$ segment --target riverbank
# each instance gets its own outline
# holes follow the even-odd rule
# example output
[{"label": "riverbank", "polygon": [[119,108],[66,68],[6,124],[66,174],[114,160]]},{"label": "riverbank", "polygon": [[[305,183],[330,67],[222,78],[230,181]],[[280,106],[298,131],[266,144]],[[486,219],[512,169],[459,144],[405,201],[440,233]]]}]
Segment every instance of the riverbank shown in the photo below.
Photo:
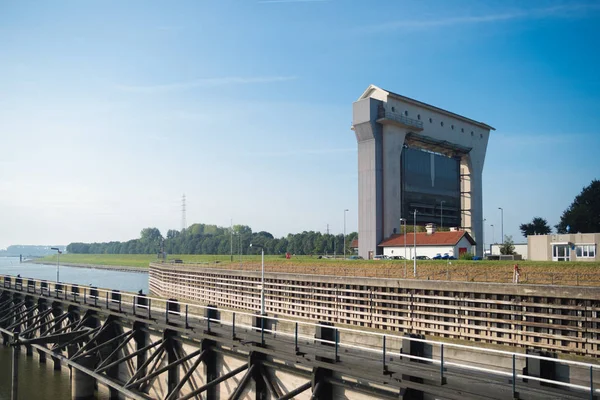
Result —
[{"label": "riverbank", "polygon": [[[148,269],[143,268],[139,267],[127,266],[112,265],[92,264],[85,264],[65,262],[61,262],[60,265],[79,268],[98,269],[127,272],[141,273],[148,274]],[[51,266],[57,267],[55,262],[51,262],[39,260],[40,261],[29,261],[32,263]]]}]

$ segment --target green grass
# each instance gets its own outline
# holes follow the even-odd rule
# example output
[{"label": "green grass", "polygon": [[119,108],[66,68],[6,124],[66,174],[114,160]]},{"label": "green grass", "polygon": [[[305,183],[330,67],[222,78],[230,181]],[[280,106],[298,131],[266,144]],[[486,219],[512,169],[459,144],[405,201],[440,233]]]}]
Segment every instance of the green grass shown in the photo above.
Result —
[{"label": "green grass", "polygon": [[[148,267],[149,263],[157,261],[156,255],[129,254],[125,255],[115,254],[64,254],[60,256],[61,262],[70,263],[101,265]],[[399,267],[404,265],[404,260],[387,260],[383,261],[365,260],[320,259],[315,256],[293,256],[289,261],[282,256],[266,255],[265,260],[267,264],[325,266],[334,266],[342,264],[355,267],[366,267],[370,266],[387,267]],[[564,262],[540,261],[516,261],[523,270],[541,269],[567,272],[575,269],[581,272],[600,272],[600,262]],[[225,265],[230,263],[230,255],[169,255],[167,260],[176,259],[181,259],[186,263],[213,263],[217,261]],[[515,261],[479,261],[453,260],[451,265],[453,268],[468,267],[490,268],[512,266]],[[443,267],[449,263],[444,260],[423,260],[418,262],[419,266]],[[253,263],[260,262],[260,255],[245,255],[241,257],[243,263]],[[56,254],[39,260],[45,262],[56,262]],[[234,256],[234,265],[240,263],[239,256]],[[408,259],[407,263],[410,267],[413,262]]]}]

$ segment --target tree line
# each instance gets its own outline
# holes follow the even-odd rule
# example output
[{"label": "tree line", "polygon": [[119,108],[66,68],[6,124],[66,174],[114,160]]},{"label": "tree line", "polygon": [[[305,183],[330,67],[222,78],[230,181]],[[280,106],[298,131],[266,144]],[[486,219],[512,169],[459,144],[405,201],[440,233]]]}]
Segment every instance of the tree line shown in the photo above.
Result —
[{"label": "tree line", "polygon": [[[571,204],[562,214],[559,223],[555,225],[556,232],[560,234],[571,233],[591,233],[600,232],[600,180],[594,179],[588,186],[584,187]],[[526,237],[530,235],[544,235],[552,233],[552,229],[548,224],[547,220],[541,217],[534,217],[531,222],[525,223],[520,225],[521,234]]]},{"label": "tree line", "polygon": [[[122,242],[83,243],[79,242],[70,243],[67,247],[68,253],[83,254],[156,254],[163,252],[170,254],[245,254],[261,254],[260,246],[264,247],[265,254],[276,255],[283,255],[287,253],[299,255],[324,255],[343,254],[344,244],[344,234],[335,235],[312,231],[306,231],[279,238],[275,238],[271,233],[265,231],[253,232],[249,226],[243,225],[235,225],[231,228],[205,224],[194,224],[189,227],[180,231],[171,229],[163,236],[158,228],[144,228],[140,233],[140,238]],[[352,254],[350,246],[352,241],[359,236],[355,231],[346,235],[346,254]]]}]

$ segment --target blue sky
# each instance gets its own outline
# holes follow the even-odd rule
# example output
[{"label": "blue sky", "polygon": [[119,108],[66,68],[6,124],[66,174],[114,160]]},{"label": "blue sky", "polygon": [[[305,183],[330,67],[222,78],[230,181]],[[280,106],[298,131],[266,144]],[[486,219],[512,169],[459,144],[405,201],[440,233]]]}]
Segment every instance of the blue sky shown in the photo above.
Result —
[{"label": "blue sky", "polygon": [[181,228],[181,194],[187,194],[187,221],[228,225],[231,220],[279,235],[306,230],[343,231],[343,209],[348,208],[348,232],[357,229],[357,184],[356,141],[351,128],[351,104],[371,83],[492,125],[498,130],[491,135],[484,171],[484,213],[487,220],[486,242],[500,238],[500,207],[504,208],[504,232],[522,241],[517,225],[539,215],[554,225],[571,200],[599,174],[600,126],[600,3],[596,1],[308,1],[293,0],[199,1],[140,1],[0,1],[0,196],[0,248],[19,243],[36,244],[121,240],[137,237],[142,227]]}]

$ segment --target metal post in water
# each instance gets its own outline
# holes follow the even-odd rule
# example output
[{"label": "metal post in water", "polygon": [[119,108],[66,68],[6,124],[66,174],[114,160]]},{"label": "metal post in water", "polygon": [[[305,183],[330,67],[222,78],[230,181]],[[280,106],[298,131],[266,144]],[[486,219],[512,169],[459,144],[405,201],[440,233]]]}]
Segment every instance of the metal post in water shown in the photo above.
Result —
[{"label": "metal post in water", "polygon": [[15,333],[13,337],[14,342],[12,352],[13,357],[12,358],[12,385],[11,400],[18,400],[18,376],[20,349],[18,345],[19,335],[18,333]]}]

